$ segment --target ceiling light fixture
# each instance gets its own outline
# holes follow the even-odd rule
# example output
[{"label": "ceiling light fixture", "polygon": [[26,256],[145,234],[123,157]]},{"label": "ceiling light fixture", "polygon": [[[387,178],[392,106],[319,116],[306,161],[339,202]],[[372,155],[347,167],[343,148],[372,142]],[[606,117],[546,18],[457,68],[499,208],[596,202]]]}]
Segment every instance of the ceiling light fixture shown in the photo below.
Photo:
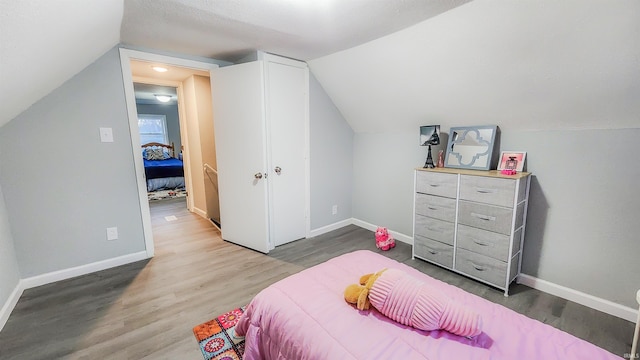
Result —
[{"label": "ceiling light fixture", "polygon": [[170,101],[172,97],[170,95],[166,95],[154,94],[155,98],[159,101],[165,103]]},{"label": "ceiling light fixture", "polygon": [[152,66],[152,69],[157,72],[163,73],[168,71],[168,69],[164,67],[160,66]]}]

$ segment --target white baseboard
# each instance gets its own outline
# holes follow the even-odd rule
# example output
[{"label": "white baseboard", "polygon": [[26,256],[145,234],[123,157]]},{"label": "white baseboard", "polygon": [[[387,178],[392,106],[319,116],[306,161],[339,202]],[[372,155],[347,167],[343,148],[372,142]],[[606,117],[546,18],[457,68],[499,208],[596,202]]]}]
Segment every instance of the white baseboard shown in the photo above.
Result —
[{"label": "white baseboard", "polygon": [[23,279],[19,281],[16,287],[0,310],[0,331],[2,330],[23,292],[27,289],[79,276],[142,260],[149,258],[146,251],[139,252],[118,257],[70,268],[39,275]]},{"label": "white baseboard", "polygon": [[[389,233],[397,240],[408,244],[413,246],[413,237],[389,229]],[[375,232],[378,226],[358,219],[352,218],[352,224]]]},{"label": "white baseboard", "polygon": [[209,220],[208,215],[207,217],[207,212],[194,206],[193,211],[196,214],[204,218],[205,219]]},{"label": "white baseboard", "polygon": [[519,274],[517,282],[522,284],[549,294],[563,298],[588,307],[635,323],[638,315],[638,310],[600,298],[544,280],[525,274]]},{"label": "white baseboard", "polygon": [[310,231],[308,235],[308,237],[314,237],[330,232],[349,225],[353,224],[352,220],[354,220],[350,218],[344,220],[315,229]]},{"label": "white baseboard", "polygon": [[43,274],[27,278],[20,280],[25,290],[27,289],[79,276],[111,268],[146,259],[149,258],[146,251],[139,252],[96,262]]},{"label": "white baseboard", "polygon": [[0,310],[0,331],[2,330],[8,319],[11,313],[15,307],[24,290],[25,290],[24,285],[22,280],[20,280],[11,294],[5,303]]}]

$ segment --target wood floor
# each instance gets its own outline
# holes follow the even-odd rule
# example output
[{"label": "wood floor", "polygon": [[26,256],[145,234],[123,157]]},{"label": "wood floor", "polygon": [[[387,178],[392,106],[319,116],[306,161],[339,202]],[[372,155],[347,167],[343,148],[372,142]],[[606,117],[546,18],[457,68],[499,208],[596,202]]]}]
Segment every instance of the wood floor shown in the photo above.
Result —
[{"label": "wood floor", "polygon": [[[184,200],[165,200],[151,204],[156,256],[151,259],[27,290],[23,294],[0,335],[0,359],[202,359],[191,328],[223,312],[248,303],[261,289],[287,276],[341,254],[362,248],[376,251],[372,233],[356,226],[349,226],[315,238],[297,241],[277,248],[267,256],[221,240],[219,232],[207,221],[185,210]],[[630,351],[634,324],[521,285],[514,285],[508,298],[499,291],[419,260],[411,260],[411,247],[399,242],[395,249],[383,254],[420,270],[425,273],[589,341],[622,357]],[[178,220],[170,222],[164,218],[174,214]]]}]

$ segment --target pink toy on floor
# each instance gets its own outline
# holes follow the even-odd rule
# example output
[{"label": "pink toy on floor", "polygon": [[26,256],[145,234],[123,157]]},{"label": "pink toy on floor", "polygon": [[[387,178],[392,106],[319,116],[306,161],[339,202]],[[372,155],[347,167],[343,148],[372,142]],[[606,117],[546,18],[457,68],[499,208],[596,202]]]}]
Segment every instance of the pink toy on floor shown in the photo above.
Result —
[{"label": "pink toy on floor", "polygon": [[393,237],[389,233],[387,227],[378,227],[375,234],[376,242],[376,247],[384,251],[386,251],[394,247],[395,247],[395,241]]}]

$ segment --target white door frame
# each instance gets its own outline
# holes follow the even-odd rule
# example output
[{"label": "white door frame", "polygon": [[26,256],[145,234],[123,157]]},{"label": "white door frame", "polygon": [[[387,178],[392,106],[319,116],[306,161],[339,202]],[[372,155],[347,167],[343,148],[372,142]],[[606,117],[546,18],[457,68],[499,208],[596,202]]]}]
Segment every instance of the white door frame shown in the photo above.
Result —
[{"label": "white door frame", "polygon": [[154,244],[152,231],[150,210],[148,200],[147,191],[141,150],[141,143],[139,135],[135,97],[130,62],[132,59],[146,61],[164,63],[164,64],[184,67],[208,71],[218,68],[217,64],[203,62],[150,53],[128,49],[120,48],[120,56],[122,72],[130,131],[134,162],[134,165],[138,190],[146,252],[148,257],[154,257]]}]

